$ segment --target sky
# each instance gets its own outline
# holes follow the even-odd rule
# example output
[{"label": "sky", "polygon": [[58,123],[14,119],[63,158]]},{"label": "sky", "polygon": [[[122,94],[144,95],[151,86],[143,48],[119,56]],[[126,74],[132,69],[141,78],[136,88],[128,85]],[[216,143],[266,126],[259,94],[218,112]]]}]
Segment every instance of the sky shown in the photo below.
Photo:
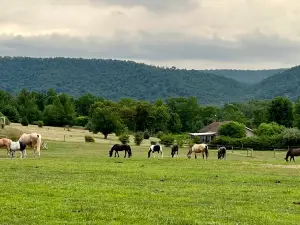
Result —
[{"label": "sky", "polygon": [[299,64],[300,56],[300,0],[295,0],[0,0],[0,55],[5,56],[56,57],[109,58],[124,60],[132,60],[154,65],[191,69],[255,69],[288,68]]}]

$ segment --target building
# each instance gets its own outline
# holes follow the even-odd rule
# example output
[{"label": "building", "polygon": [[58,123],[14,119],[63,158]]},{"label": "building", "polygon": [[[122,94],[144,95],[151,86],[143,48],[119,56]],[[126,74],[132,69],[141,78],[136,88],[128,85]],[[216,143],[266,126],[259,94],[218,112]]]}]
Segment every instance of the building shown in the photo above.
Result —
[{"label": "building", "polygon": [[[229,121],[224,121],[226,122],[214,122],[206,126],[199,131],[199,133],[190,133],[188,134],[192,137],[199,136],[201,141],[201,142],[208,143],[212,141],[216,136],[220,136],[219,135],[218,131],[221,125],[228,122]],[[254,134],[253,130],[245,126],[246,130],[246,137],[250,137],[255,135]]]}]

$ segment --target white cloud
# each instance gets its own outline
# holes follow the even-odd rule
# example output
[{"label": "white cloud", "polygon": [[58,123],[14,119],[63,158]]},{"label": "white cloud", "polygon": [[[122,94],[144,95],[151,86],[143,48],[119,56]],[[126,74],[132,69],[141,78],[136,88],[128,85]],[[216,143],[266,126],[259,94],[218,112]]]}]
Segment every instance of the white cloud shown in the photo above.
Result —
[{"label": "white cloud", "polygon": [[300,2],[296,0],[181,0],[72,0],[0,0],[0,55],[56,56],[93,57],[131,59],[163,65],[174,65],[178,67],[199,68],[220,67],[251,68],[291,66],[297,64],[300,58],[299,54],[300,44],[300,30],[297,25],[300,21]]}]

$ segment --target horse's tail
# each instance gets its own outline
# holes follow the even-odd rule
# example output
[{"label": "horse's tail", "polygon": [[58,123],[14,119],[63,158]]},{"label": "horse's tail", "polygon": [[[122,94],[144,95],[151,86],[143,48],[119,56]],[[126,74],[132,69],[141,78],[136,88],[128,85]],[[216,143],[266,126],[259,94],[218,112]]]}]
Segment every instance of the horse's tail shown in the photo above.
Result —
[{"label": "horse's tail", "polygon": [[130,158],[132,155],[132,151],[130,146],[128,144],[128,154]]},{"label": "horse's tail", "polygon": [[40,152],[41,145],[42,141],[42,138],[40,134],[37,134],[37,151]]},{"label": "horse's tail", "polygon": [[152,152],[151,147],[148,152],[148,158],[150,158],[151,152],[151,150]]},{"label": "horse's tail", "polygon": [[208,156],[208,145],[205,146],[205,152],[207,158]]},{"label": "horse's tail", "polygon": [[288,163],[288,157],[291,156],[291,150],[288,150],[287,154],[286,152],[286,157],[284,158]]}]

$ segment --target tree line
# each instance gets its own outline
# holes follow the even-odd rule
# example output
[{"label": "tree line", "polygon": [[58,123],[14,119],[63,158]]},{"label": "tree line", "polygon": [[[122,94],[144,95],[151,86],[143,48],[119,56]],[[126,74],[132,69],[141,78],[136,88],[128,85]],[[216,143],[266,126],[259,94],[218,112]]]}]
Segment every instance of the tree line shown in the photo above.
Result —
[{"label": "tree line", "polygon": [[242,103],[227,103],[220,107],[212,106],[201,106],[198,102],[196,97],[183,97],[169,98],[165,100],[158,99],[152,102],[124,98],[118,101],[113,101],[98,97],[88,93],[76,98],[64,93],[57,93],[54,89],[50,89],[45,93],[25,90],[27,89],[23,89],[15,95],[13,95],[5,91],[0,91],[0,111],[4,115],[12,122],[20,122],[24,121],[33,124],[42,121],[44,125],[53,126],[80,126],[87,127],[95,132],[100,132],[106,135],[113,132],[121,132],[126,129],[132,132],[144,131],[147,130],[151,135],[160,131],[165,132],[173,133],[196,132],[205,126],[215,121],[236,121],[250,128],[256,128],[262,123],[276,122],[278,124],[287,127],[300,127],[300,100],[293,102],[287,98],[283,97],[277,97],[271,100],[253,100]]}]

